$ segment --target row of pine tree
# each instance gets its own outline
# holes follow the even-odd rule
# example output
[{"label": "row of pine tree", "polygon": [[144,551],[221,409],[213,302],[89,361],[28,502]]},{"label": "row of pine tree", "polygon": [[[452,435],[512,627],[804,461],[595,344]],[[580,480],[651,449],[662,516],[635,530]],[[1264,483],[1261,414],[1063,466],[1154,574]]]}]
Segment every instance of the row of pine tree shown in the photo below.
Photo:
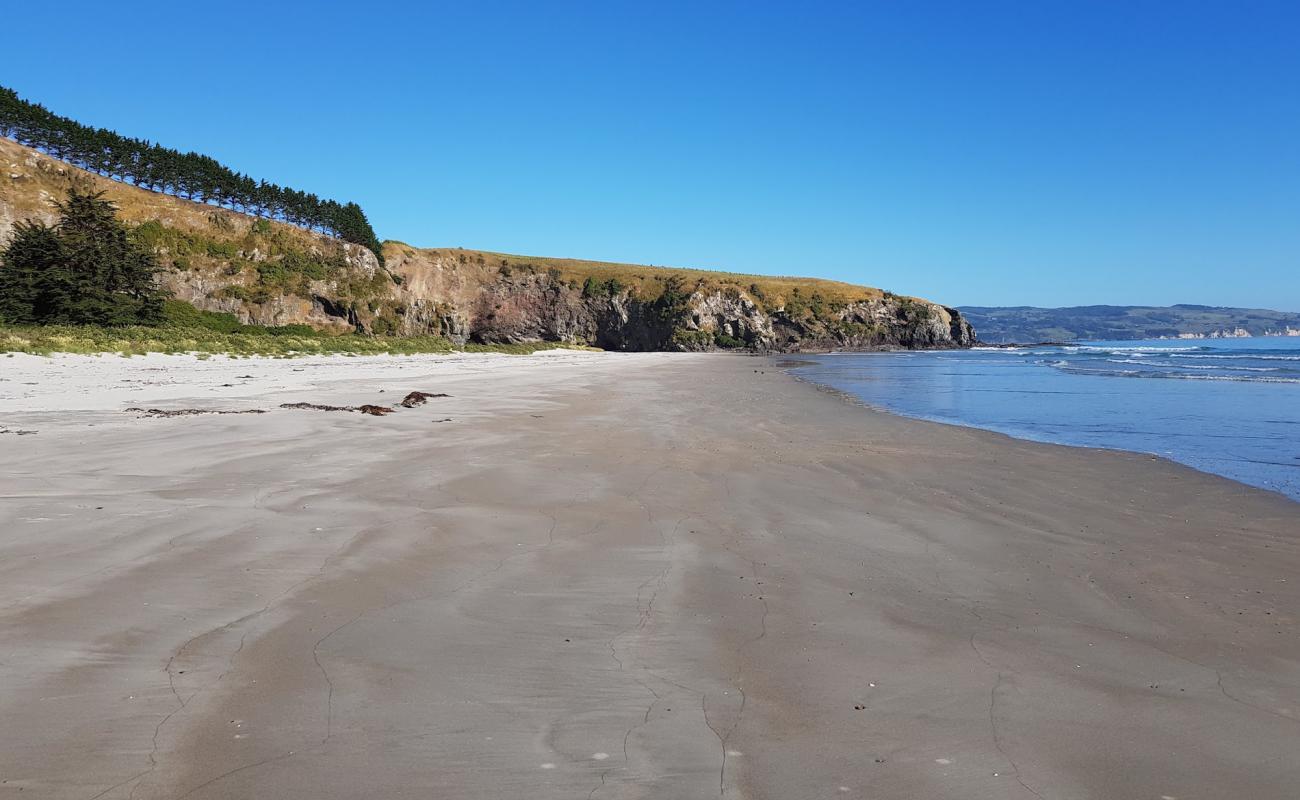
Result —
[{"label": "row of pine tree", "polygon": [[87,170],[140,187],[285,222],[331,235],[370,248],[383,263],[380,244],[362,209],[357,204],[323,200],[313,194],[254,179],[234,171],[210,157],[192,152],[184,153],[144,140],[126,137],[108,129],[91,127],[55,114],[40,105],[23,100],[12,90],[0,85],[0,134]]}]

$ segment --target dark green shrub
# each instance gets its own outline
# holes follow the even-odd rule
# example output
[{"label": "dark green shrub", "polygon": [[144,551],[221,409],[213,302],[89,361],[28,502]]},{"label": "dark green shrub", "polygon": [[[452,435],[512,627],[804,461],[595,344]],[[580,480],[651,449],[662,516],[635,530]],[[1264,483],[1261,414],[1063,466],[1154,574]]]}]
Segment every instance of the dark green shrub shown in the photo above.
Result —
[{"label": "dark green shrub", "polygon": [[696,350],[707,349],[714,341],[714,337],[709,331],[685,329],[679,329],[672,332],[670,339],[671,344],[681,349],[690,350]]},{"label": "dark green shrub", "polygon": [[164,294],[155,286],[154,275],[158,267],[152,252],[129,235],[125,226],[116,218],[116,207],[99,193],[72,188],[65,202],[58,204],[60,222],[52,228],[36,221],[19,222],[7,247],[0,254],[0,319],[10,324],[119,325],[155,325],[162,321]]},{"label": "dark green shrub", "polygon": [[177,300],[166,300],[164,304],[163,316],[165,325],[176,327],[200,328],[221,333],[235,333],[243,331],[246,327],[232,314],[199,310],[188,303]]},{"label": "dark green shrub", "polygon": [[721,332],[715,332],[713,339],[715,346],[725,349],[740,349],[746,347],[746,343],[742,340],[733,336],[725,334]]}]

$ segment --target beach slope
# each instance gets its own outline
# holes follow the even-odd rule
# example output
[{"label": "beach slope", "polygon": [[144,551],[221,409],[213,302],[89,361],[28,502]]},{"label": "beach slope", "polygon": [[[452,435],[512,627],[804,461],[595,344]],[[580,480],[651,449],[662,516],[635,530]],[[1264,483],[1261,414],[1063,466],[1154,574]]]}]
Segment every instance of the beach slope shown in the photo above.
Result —
[{"label": "beach slope", "polygon": [[[787,376],[772,359],[718,355],[555,353],[542,356],[196,360],[185,357],[6,359],[0,377],[0,768],[0,798],[569,798],[1196,798],[1300,796],[1300,637],[1300,504],[1146,456],[1041,445],[874,412]],[[281,406],[397,407],[386,415]],[[448,395],[401,407],[409,391]],[[250,413],[157,415],[151,409]]]}]

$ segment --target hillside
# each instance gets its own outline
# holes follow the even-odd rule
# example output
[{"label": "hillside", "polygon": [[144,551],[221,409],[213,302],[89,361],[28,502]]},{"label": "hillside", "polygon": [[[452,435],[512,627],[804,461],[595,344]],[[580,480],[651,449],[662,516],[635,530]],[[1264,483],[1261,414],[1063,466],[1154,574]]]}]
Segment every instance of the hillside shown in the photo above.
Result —
[{"label": "hillside", "polygon": [[145,139],[122,135],[111,129],[87,125],[22,98],[13,90],[0,85],[0,135],[96,174],[148,189],[262,217],[282,220],[378,251],[381,245],[363,210],[354,202],[344,203],[240,173],[209,156],[194,152],[182,152]]},{"label": "hillside", "polygon": [[55,220],[53,204],[76,182],[104,191],[140,242],[154,250],[162,267],[158,282],[176,297],[204,310],[232,313],[243,322],[264,325],[308,324],[321,329],[389,334],[445,336],[456,342],[503,343],[558,341],[626,350],[740,348],[790,351],[850,348],[969,346],[974,332],[959,312],[939,305],[870,288],[810,278],[758,276],[697,270],[523,256],[457,249],[419,249],[396,241],[383,244],[383,265],[370,250],[295,226],[142,189],[96,175],[0,137],[0,244],[19,219]]},{"label": "hillside", "polygon": [[1123,340],[1186,337],[1256,336],[1286,334],[1289,329],[1300,335],[1300,314],[1268,310],[1194,305],[1177,305],[1166,307],[1120,306],[1101,305],[1061,308],[964,306],[959,309],[979,331],[981,340],[990,343],[1016,343],[1082,340]]}]

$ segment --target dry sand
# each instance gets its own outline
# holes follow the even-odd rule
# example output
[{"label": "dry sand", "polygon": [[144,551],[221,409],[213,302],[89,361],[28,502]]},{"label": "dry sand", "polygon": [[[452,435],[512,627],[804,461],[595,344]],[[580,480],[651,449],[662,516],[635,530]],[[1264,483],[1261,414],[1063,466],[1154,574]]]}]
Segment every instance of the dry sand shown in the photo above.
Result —
[{"label": "dry sand", "polygon": [[[0,428],[39,431],[0,440],[0,798],[521,798],[1178,798],[1295,798],[1300,796],[1300,504],[1145,456],[1045,446],[873,412],[788,377],[766,359],[720,356],[559,354],[518,359],[482,357],[197,361],[185,357],[0,359]],[[279,403],[394,403],[412,389],[453,395],[384,416],[279,409]],[[141,418],[124,407],[270,409],[266,414]]]}]

